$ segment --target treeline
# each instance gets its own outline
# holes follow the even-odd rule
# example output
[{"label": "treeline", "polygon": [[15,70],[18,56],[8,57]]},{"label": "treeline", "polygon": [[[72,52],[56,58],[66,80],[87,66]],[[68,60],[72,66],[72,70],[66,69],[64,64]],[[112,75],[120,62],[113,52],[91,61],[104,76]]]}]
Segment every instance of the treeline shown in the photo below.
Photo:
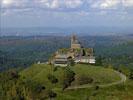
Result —
[{"label": "treeline", "polygon": [[42,62],[46,62],[52,55],[57,49],[64,47],[69,47],[69,43],[66,42],[69,42],[68,38],[64,37],[48,36],[45,37],[22,37],[24,38],[16,37],[9,37],[1,38],[0,41],[0,69],[1,71],[6,69],[20,67],[25,67],[29,66],[34,63],[37,63],[38,61]]}]

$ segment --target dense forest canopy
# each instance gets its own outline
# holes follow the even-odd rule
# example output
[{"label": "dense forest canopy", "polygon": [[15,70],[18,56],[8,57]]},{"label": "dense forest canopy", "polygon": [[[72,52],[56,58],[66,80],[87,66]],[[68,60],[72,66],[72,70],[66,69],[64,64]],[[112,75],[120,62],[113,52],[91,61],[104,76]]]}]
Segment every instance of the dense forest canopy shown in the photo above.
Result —
[{"label": "dense forest canopy", "polygon": [[[19,36],[20,37],[14,36],[11,36],[7,37],[0,37],[0,70],[3,70],[15,67],[21,67],[23,68],[28,66],[39,61],[42,62],[46,62],[52,55],[55,51],[61,48],[69,48],[70,46],[70,36],[29,36],[25,37]],[[105,63],[110,63],[115,65],[122,64],[126,65],[126,64],[130,65],[131,64],[132,66],[133,52],[132,54],[133,48],[133,40],[132,42],[133,37],[128,35],[126,36],[79,36],[79,39],[82,45],[87,48],[88,47],[93,47],[95,51],[95,57],[102,56],[103,59]]]}]

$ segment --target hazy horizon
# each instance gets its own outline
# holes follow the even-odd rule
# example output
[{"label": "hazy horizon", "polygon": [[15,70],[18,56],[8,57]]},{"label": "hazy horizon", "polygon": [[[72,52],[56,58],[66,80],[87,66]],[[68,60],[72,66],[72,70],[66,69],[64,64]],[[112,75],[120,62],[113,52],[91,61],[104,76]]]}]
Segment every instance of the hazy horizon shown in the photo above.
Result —
[{"label": "hazy horizon", "polygon": [[83,35],[120,35],[133,34],[132,28],[133,26],[133,0],[2,0],[0,3],[1,7],[0,14],[0,35],[3,36],[12,36],[17,35],[21,36],[26,35],[41,35],[52,34],[65,35],[75,33]]},{"label": "hazy horizon", "polygon": [[97,27],[91,27],[93,26],[87,27],[88,26],[84,27],[26,27],[10,28],[12,27],[1,28],[0,32],[0,36],[26,36],[41,35],[69,35],[73,33],[80,35],[101,35],[99,36],[106,35],[124,35],[133,34],[132,29],[131,27],[127,27],[129,28],[125,27],[121,28],[122,27],[107,27],[103,26]]},{"label": "hazy horizon", "polygon": [[[131,27],[133,27],[133,1],[131,0],[3,0],[0,2],[1,8],[0,13],[1,19],[0,23],[1,25],[0,27],[6,27],[4,28],[13,27],[17,27],[21,28],[26,27],[50,27],[65,28],[69,27],[70,31],[74,31],[70,29],[72,28],[70,27],[100,27],[102,26],[102,29],[98,29],[97,32],[101,33],[101,30],[105,30],[105,32],[115,32],[115,29],[113,30],[114,27],[118,27],[120,29],[116,29],[117,34],[122,33],[123,29],[125,34],[132,30]],[[103,26],[108,27],[107,31]],[[78,30],[74,32],[78,32]],[[55,30],[50,30],[53,31]]]}]

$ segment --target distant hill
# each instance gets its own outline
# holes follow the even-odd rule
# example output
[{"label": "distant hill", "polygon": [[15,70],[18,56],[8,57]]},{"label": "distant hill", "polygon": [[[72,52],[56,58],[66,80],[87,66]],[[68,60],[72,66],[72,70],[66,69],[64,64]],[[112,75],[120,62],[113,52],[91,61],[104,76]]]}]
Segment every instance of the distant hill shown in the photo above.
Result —
[{"label": "distant hill", "polygon": [[127,36],[129,36],[133,37],[133,34],[127,34]]},{"label": "distant hill", "polygon": [[57,27],[35,27],[19,28],[1,28],[0,31],[0,35],[3,36],[31,36],[42,35],[40,36],[45,35],[59,35],[57,36],[65,35],[69,35],[73,33],[77,33],[79,35],[97,35],[101,36],[116,35],[132,34],[133,34],[132,28],[130,27],[104,27],[106,26],[94,27],[87,26],[83,27],[59,27],[61,28]]}]

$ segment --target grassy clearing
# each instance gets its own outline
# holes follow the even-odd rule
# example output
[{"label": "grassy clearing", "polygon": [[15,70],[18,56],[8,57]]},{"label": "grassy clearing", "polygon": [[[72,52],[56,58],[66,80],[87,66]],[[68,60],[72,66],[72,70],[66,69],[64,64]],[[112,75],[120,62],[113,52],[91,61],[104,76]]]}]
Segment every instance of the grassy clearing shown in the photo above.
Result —
[{"label": "grassy clearing", "polygon": [[[57,68],[57,70],[53,72],[53,67],[45,64],[39,65],[36,64],[32,66],[21,72],[20,74],[26,78],[29,78],[39,83],[43,84],[46,88],[51,89],[53,89],[57,94],[57,96],[55,100],[126,100],[133,100],[133,81],[129,80],[124,84],[121,84],[109,87],[103,88],[99,88],[97,91],[95,87],[96,83],[99,84],[107,84],[111,82],[119,81],[120,79],[119,75],[116,74],[112,69],[100,67],[100,66],[85,65],[81,64],[71,67],[71,71],[72,69],[76,74],[75,78],[81,75],[84,75],[92,77],[94,80],[95,81],[91,84],[87,84],[89,85],[93,85],[94,86],[89,88],[83,89],[70,90],[60,91],[62,90],[58,87],[62,87],[61,83],[62,83],[64,72],[63,74],[64,68]],[[50,72],[51,73],[60,81],[56,84],[52,85],[48,79],[47,76]],[[73,85],[77,85],[77,80],[76,80],[71,84]]]},{"label": "grassy clearing", "polygon": [[58,92],[57,90],[58,95],[57,96],[57,100],[133,100],[133,93],[132,95],[133,91],[133,81],[129,80],[124,84],[118,85],[105,88],[101,88],[97,90],[94,87],[86,89],[69,90],[68,90],[62,93],[60,91]]},{"label": "grassy clearing", "polygon": [[73,67],[72,66],[72,71],[73,69],[76,74],[76,80],[79,76],[83,75],[91,77],[95,80],[94,81],[93,83],[98,84],[105,84],[113,82],[120,80],[120,78],[115,72],[114,74],[114,70],[106,68],[100,67],[101,66],[98,67],[90,65],[85,65],[81,64],[83,65],[79,64],[81,65],[77,65]]},{"label": "grassy clearing", "polygon": [[[79,65],[76,65],[72,67],[69,68],[74,71],[76,73],[75,77],[75,81],[71,84],[73,85],[75,85],[73,86],[78,85],[78,77],[82,76],[82,75],[93,78],[94,81],[93,82],[91,85],[102,84],[106,84],[120,80],[120,77],[111,69],[89,65],[77,64]],[[62,83],[64,72],[63,73],[64,69],[65,68],[61,68],[59,67],[56,72],[55,70],[53,73],[53,69],[54,69],[52,66],[44,64],[40,65],[34,64],[36,65],[34,65],[29,68],[28,68],[20,73],[23,76],[27,78],[31,79],[47,86],[48,87],[53,87],[51,83],[49,81],[47,77],[48,74],[52,74],[59,80],[57,84],[54,85],[54,87],[62,87],[61,85]]]}]

